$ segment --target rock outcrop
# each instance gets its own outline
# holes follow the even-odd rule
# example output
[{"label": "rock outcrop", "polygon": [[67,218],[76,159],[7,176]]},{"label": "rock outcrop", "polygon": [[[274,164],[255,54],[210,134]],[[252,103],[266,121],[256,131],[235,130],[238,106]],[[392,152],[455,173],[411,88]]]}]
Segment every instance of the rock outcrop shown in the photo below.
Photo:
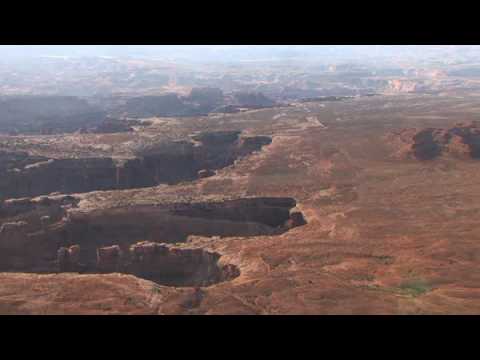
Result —
[{"label": "rock outcrop", "polygon": [[298,211],[294,211],[290,213],[290,217],[287,221],[285,225],[288,229],[291,229],[296,227],[301,226],[306,224],[306,221],[302,213]]},{"label": "rock outcrop", "polygon": [[389,80],[386,87],[386,92],[397,93],[413,93],[425,91],[427,88],[425,84],[421,82],[409,80],[399,79],[395,79],[393,80]]},{"label": "rock outcrop", "polygon": [[128,263],[125,267],[125,272],[146,279],[151,280],[163,285],[178,286],[207,286],[216,283],[233,279],[241,273],[238,268],[231,264],[220,264],[219,262],[221,255],[217,253],[197,248],[182,248],[151,242],[141,242],[130,246],[130,259]]},{"label": "rock outcrop", "polygon": [[211,170],[207,169],[201,169],[203,170],[199,170],[197,174],[198,174],[198,178],[205,178],[210,177],[215,175],[215,172]]},{"label": "rock outcrop", "polygon": [[479,124],[475,122],[469,123],[459,123],[450,128],[444,129],[437,128],[415,129],[405,129],[391,134],[387,137],[387,141],[394,143],[397,150],[396,157],[407,159],[412,158],[420,160],[431,160],[441,156],[451,156],[459,158],[480,158],[480,128]]},{"label": "rock outcrop", "polygon": [[121,270],[123,254],[121,248],[117,245],[106,247],[101,247],[97,249],[97,262],[96,267],[98,272],[117,272]]},{"label": "rock outcrop", "polygon": [[0,228],[0,236],[2,247],[17,248],[22,248],[23,245],[25,245],[27,230],[26,229],[29,224],[24,221],[17,221],[19,222],[3,223]]},{"label": "rock outcrop", "polygon": [[29,225],[26,221],[18,221],[16,222],[11,222],[3,223],[0,229],[0,271],[13,270],[19,270],[31,265],[29,262],[30,254],[29,244],[30,240],[28,235]]},{"label": "rock outcrop", "polygon": [[78,272],[82,271],[84,267],[80,261],[80,245],[74,245],[67,248],[61,246],[57,252],[57,260],[59,272]]}]

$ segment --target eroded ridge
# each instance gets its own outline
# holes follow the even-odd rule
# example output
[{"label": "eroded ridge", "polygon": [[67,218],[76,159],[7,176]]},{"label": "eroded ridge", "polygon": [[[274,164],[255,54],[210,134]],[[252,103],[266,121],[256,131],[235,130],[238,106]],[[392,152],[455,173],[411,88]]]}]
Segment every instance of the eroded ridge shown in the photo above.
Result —
[{"label": "eroded ridge", "polygon": [[475,159],[480,158],[480,126],[476,121],[469,123],[459,123],[450,128],[444,129],[438,128],[414,129],[406,129],[390,134],[389,139],[398,145],[397,157],[406,159],[411,158],[419,160],[431,160],[444,155],[450,155],[459,158],[471,158]]},{"label": "eroded ridge", "polygon": [[237,159],[248,155],[271,143],[271,138],[264,136],[241,136],[240,131],[223,131],[197,134],[188,140],[170,141],[151,144],[137,144],[130,158],[105,157],[71,158],[51,158],[14,150],[1,150],[0,155],[0,198],[6,199],[38,196],[58,192],[66,194],[87,192],[99,190],[126,189],[148,187],[164,184],[176,184],[183,181],[190,181],[200,178],[214,175],[216,170],[229,166]]},{"label": "eroded ridge", "polygon": [[232,237],[243,237],[265,235],[277,235],[306,223],[302,213],[295,210],[296,202],[293,198],[243,198],[220,201],[199,201],[188,203],[163,203],[151,205],[130,206],[88,211],[82,211],[75,197],[67,195],[5,201],[1,209],[1,214],[4,221],[0,229],[0,271],[48,273],[65,272],[98,273],[119,272],[136,275],[165,285],[182,286],[204,286],[234,278],[239,275],[239,270],[233,264],[222,264],[220,254],[202,249],[190,248],[187,243],[179,247],[176,243],[185,243],[189,235]]}]

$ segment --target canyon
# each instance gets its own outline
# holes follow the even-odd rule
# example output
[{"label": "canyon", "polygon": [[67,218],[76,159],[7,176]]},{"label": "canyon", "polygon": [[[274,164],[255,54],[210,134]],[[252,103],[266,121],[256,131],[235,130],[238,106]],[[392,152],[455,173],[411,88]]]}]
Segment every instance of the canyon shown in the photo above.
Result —
[{"label": "canyon", "polygon": [[295,200],[287,198],[248,198],[211,202],[167,203],[158,202],[152,205],[120,207],[89,211],[82,211],[79,198],[66,195],[31,199],[10,200],[3,204],[0,213],[4,222],[0,230],[0,271],[44,273],[74,272],[85,273],[102,273],[117,272],[136,275],[163,284],[181,286],[198,286],[221,281],[240,272],[231,264],[218,265],[221,254],[193,248],[168,246],[174,244],[185,243],[190,235],[213,237],[274,235],[305,224],[302,214],[297,212],[290,213],[290,209],[295,207]]},{"label": "canyon", "polygon": [[[104,208],[83,209],[82,203],[88,200],[91,193],[110,190],[114,195],[118,190],[150,188],[163,184],[168,186],[215,176],[217,170],[226,168],[271,144],[270,136],[246,136],[240,131],[195,132],[183,139],[146,142],[134,137],[135,144],[128,158],[116,156],[80,157],[74,153],[59,152],[53,157],[35,155],[36,145],[28,144],[23,151],[4,149],[1,154],[2,183],[0,187],[3,200],[0,206],[0,271],[42,274],[59,273],[96,274],[120,273],[133,275],[165,286],[186,287],[202,287],[233,279],[241,274],[236,265],[223,261],[221,253],[189,245],[188,240],[190,236],[216,237],[277,235],[307,223],[300,211],[291,211],[296,205],[295,199],[278,197],[248,197],[205,199],[201,196],[187,201],[158,197],[148,204],[109,205]],[[82,132],[82,137],[95,137],[98,132]],[[123,128],[110,127],[122,134]]]},{"label": "canyon", "polygon": [[[401,86],[389,96],[366,88],[360,96],[351,88],[326,95],[334,80],[362,70],[337,68],[319,79],[334,79],[320,90],[292,80],[292,90],[282,103],[280,90],[270,103],[260,95],[271,83],[258,84],[254,89],[231,85],[236,91],[187,89],[175,95],[181,106],[192,104],[198,112],[178,113],[176,108],[142,108],[144,93],[115,99],[99,97],[94,109],[107,112],[88,124],[78,121],[49,128],[12,126],[16,120],[8,119],[0,137],[0,314],[147,314],[151,315],[236,314],[261,315],[292,314],[474,314],[479,312],[480,279],[476,270],[480,258],[478,212],[479,140],[478,94],[474,92],[409,92],[410,85]],[[245,73],[218,79],[219,83],[250,81]],[[303,89],[308,98],[295,99],[296,89]],[[406,77],[391,70],[387,79]],[[120,108],[134,97],[133,108]],[[238,91],[256,95],[233,97]],[[31,118],[32,123],[44,124],[44,119]],[[75,116],[89,118],[82,109]]]},{"label": "canyon", "polygon": [[199,173],[204,174],[230,165],[238,158],[259,150],[270,143],[271,139],[265,136],[249,137],[240,137],[240,132],[218,132],[195,135],[191,141],[171,141],[144,147],[138,150],[135,157],[125,158],[114,157],[54,158],[30,155],[26,152],[6,151],[0,153],[0,167],[2,171],[0,183],[0,193],[3,198],[31,197],[56,192],[66,193],[87,192],[96,190],[123,189],[153,186],[164,183],[171,184],[196,179]]}]

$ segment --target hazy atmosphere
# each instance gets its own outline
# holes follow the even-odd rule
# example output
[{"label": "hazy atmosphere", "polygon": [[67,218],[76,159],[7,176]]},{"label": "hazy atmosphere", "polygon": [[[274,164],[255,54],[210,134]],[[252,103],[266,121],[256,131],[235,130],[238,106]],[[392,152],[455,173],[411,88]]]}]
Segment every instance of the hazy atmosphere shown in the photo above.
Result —
[{"label": "hazy atmosphere", "polygon": [[480,182],[480,46],[189,45],[44,45],[1,45],[0,50],[0,314],[276,315],[281,314],[478,314],[480,310],[480,239]]},{"label": "hazy atmosphere", "polygon": [[315,61],[350,60],[362,61],[377,58],[394,61],[397,56],[411,59],[426,60],[435,60],[440,61],[442,56],[448,55],[458,60],[464,60],[479,54],[479,46],[453,46],[393,45],[389,46],[381,45],[290,45],[9,45],[1,45],[0,52],[3,58],[20,58],[57,56],[72,57],[97,57],[101,56],[124,57],[152,57],[160,59],[173,59],[191,62],[218,61],[232,62],[245,61],[301,59],[305,60],[314,59]]}]

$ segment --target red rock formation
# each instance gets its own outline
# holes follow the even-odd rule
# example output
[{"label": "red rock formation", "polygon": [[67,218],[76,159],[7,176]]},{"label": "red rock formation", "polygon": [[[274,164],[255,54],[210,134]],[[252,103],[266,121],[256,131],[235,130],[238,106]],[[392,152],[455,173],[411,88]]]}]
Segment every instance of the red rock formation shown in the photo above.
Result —
[{"label": "red rock formation", "polygon": [[480,158],[480,128],[475,121],[470,123],[459,123],[450,128],[444,129],[433,128],[419,129],[405,129],[387,136],[387,141],[392,142],[397,149],[396,157],[403,158],[412,158],[420,160],[430,160],[443,155],[449,155],[462,158]]},{"label": "red rock formation", "polygon": [[21,248],[24,243],[25,243],[26,239],[26,227],[29,225],[24,221],[17,221],[19,222],[5,223],[0,227],[0,248],[4,245],[9,248]]},{"label": "red rock formation", "polygon": [[167,250],[166,246],[161,244],[145,241],[144,242],[140,242],[131,246],[130,251],[131,258],[133,262],[148,262],[152,260],[156,254],[164,254]]},{"label": "red rock formation", "polygon": [[57,252],[57,259],[58,267],[60,272],[75,272],[81,270],[82,266],[80,262],[80,245],[73,245],[68,248],[64,247],[59,248]]},{"label": "red rock formation", "polygon": [[204,178],[209,177],[215,175],[215,172],[211,170],[205,169],[201,169],[203,170],[199,170],[197,174],[198,174],[198,178]]},{"label": "red rock formation", "polygon": [[103,247],[97,249],[97,267],[98,271],[103,272],[115,272],[119,271],[121,264],[123,254],[121,248],[117,245],[113,245],[115,246]]},{"label": "red rock formation", "polygon": [[286,227],[289,229],[300,226],[307,224],[304,218],[302,213],[298,211],[295,211],[290,214],[290,218],[288,219],[286,223]]},{"label": "red rock formation", "polygon": [[141,242],[130,246],[130,263],[125,266],[125,272],[131,274],[163,284],[177,286],[206,286],[218,282],[230,280],[238,276],[240,272],[238,268],[232,264],[220,265],[218,262],[220,258],[220,254],[196,248],[180,248],[152,242]]},{"label": "red rock formation", "polygon": [[386,91],[388,92],[401,93],[413,93],[421,91],[425,89],[425,85],[423,83],[416,81],[400,79],[395,79],[393,80],[389,80],[388,82]]},{"label": "red rock formation", "polygon": [[69,258],[68,249],[64,247],[62,247],[58,249],[57,254],[57,259],[58,267],[60,272],[64,272],[68,271],[69,267]]},{"label": "red rock formation", "polygon": [[74,245],[70,247],[69,247],[68,251],[70,262],[75,265],[78,265],[80,262],[80,246],[78,245]]}]

